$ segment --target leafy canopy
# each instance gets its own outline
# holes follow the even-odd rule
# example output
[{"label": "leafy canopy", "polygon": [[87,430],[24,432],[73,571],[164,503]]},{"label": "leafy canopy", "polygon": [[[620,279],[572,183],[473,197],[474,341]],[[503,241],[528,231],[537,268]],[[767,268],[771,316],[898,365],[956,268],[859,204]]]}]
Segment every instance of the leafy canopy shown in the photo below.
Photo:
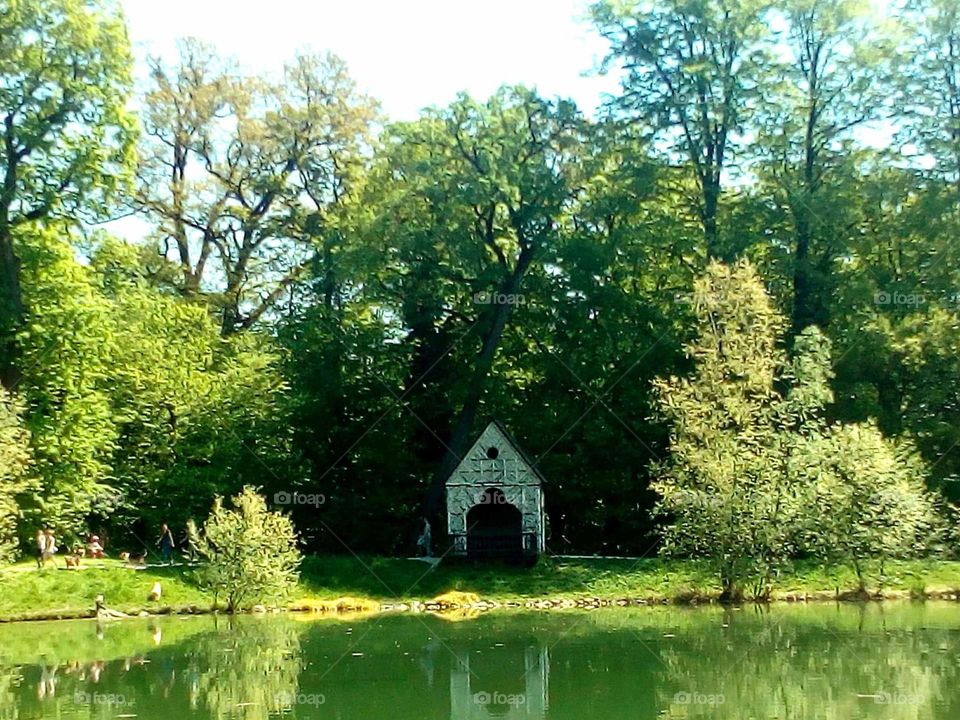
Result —
[{"label": "leafy canopy", "polygon": [[267,599],[281,598],[296,585],[301,557],[297,545],[297,537],[291,521],[285,515],[267,510],[265,499],[250,487],[246,487],[232,499],[232,508],[226,507],[220,498],[216,499],[211,513],[204,526],[204,533],[198,544],[201,553],[208,560],[203,575],[216,594],[225,597],[228,611],[236,611]]}]

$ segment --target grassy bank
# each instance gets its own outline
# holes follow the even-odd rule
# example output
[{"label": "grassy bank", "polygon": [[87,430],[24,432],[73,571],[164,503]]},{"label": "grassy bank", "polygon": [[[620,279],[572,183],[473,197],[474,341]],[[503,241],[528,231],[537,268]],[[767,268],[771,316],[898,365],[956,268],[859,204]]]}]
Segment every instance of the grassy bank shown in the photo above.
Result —
[{"label": "grassy bank", "polygon": [[[472,593],[486,600],[513,604],[533,600],[578,599],[591,598],[655,602],[709,601],[719,594],[718,584],[703,564],[691,561],[588,559],[545,559],[532,569],[447,563],[434,569],[422,562],[387,558],[313,557],[305,559],[295,600],[302,604],[328,605],[340,597],[371,605],[429,600],[450,592]],[[144,610],[152,613],[206,611],[212,608],[213,597],[197,585],[194,568],[153,566],[138,571],[110,560],[87,563],[82,570],[39,569],[27,562],[0,570],[0,620],[67,617],[79,617],[90,613],[95,596],[102,593],[111,607],[131,614]],[[951,561],[886,563],[883,578],[873,572],[868,590],[878,597],[900,597],[951,596],[960,591],[960,562]],[[814,564],[800,564],[778,579],[774,592],[774,600],[830,599],[852,595],[857,585],[853,572],[843,567],[827,568]],[[147,596],[155,580],[161,582],[164,594],[160,602],[148,602]]]}]

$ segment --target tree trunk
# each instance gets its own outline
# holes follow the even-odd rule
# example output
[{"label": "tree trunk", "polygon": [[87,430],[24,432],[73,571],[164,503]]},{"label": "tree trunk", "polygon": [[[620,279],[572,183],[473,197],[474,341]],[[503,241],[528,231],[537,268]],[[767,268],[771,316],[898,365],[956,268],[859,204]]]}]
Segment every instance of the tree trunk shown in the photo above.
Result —
[{"label": "tree trunk", "polygon": [[16,334],[23,320],[24,312],[21,283],[21,265],[14,248],[10,211],[16,197],[19,158],[24,157],[15,149],[13,116],[12,112],[4,119],[4,157],[6,161],[0,193],[0,383],[10,392],[20,380],[18,364],[19,350],[16,340]]},{"label": "tree trunk", "polygon": [[792,332],[795,338],[806,326],[814,323],[815,314],[812,307],[813,280],[811,276],[810,245],[811,236],[808,212],[805,207],[796,207],[795,212],[795,238],[793,284]]},{"label": "tree trunk", "polygon": [[235,301],[231,300],[226,303],[222,311],[221,326],[221,337],[226,338],[235,334],[239,331],[240,325],[240,315],[238,305]]},{"label": "tree trunk", "polygon": [[718,245],[718,235],[717,218],[720,190],[719,179],[715,180],[711,177],[706,179],[703,189],[704,196],[703,215],[703,228],[706,254],[708,260],[721,258],[721,250]]},{"label": "tree trunk", "polygon": [[442,364],[452,340],[444,327],[438,327],[433,323],[433,313],[414,311],[409,314],[413,321],[409,325],[411,331],[408,337],[414,349],[401,397],[407,399],[418,420],[413,426],[410,439],[411,450],[421,467],[435,467],[442,461],[445,450],[441,442],[433,432],[434,428],[449,428],[454,411],[446,390],[453,379]]},{"label": "tree trunk", "polygon": [[724,572],[721,581],[722,592],[718,600],[724,604],[735,604],[741,602],[743,598],[743,593],[733,577],[732,573]]},{"label": "tree trunk", "polygon": [[852,564],[857,578],[858,586],[857,590],[860,595],[866,594],[866,585],[861,565],[861,564],[855,556],[852,560]]},{"label": "tree trunk", "polygon": [[5,209],[0,209],[0,384],[10,392],[19,381],[20,375],[18,366],[19,350],[16,340],[16,334],[23,320],[24,310],[20,277],[20,260],[16,255]]},{"label": "tree trunk", "polygon": [[[446,479],[456,467],[467,448],[472,428],[493,362],[513,306],[507,302],[492,305],[492,317],[479,355],[477,359],[467,392],[448,442],[444,457],[432,479],[423,508],[423,515],[428,518],[435,518],[441,509]],[[518,294],[522,279],[532,260],[534,251],[531,246],[525,246],[519,256],[516,267],[499,292],[505,296],[514,296]]]},{"label": "tree trunk", "polygon": [[817,128],[820,115],[820,45],[815,43],[810,51],[809,66],[806,76],[808,91],[803,151],[802,184],[798,198],[791,202],[795,228],[795,241],[793,283],[794,299],[791,317],[792,332],[794,337],[809,325],[818,324],[823,318],[819,317],[816,295],[817,291],[811,256],[811,246],[813,239],[813,213],[812,208],[819,183],[817,177]]}]

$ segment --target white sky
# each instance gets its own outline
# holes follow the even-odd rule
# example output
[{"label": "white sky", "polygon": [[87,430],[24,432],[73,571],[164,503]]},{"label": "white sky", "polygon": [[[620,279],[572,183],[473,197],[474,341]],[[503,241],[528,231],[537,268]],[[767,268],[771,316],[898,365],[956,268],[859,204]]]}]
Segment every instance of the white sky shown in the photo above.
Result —
[{"label": "white sky", "polygon": [[[412,120],[424,106],[448,104],[463,89],[481,101],[503,84],[523,84],[537,89],[543,96],[572,98],[587,115],[593,113],[605,94],[619,91],[616,74],[602,78],[594,71],[608,47],[585,17],[590,0],[336,0],[121,0],[138,63],[138,74],[143,77],[146,55],[159,55],[171,62],[176,62],[175,40],[192,35],[217,47],[223,55],[235,58],[246,72],[276,74],[297,50],[332,51],[344,59],[362,90],[379,100],[389,120]],[[129,218],[109,224],[109,230],[125,238],[141,237],[146,230],[141,220]],[[857,133],[861,141],[880,147],[890,142],[891,127],[861,128]],[[871,0],[881,5],[889,0]]]},{"label": "white sky", "polygon": [[607,45],[584,19],[588,0],[330,0],[122,0],[138,61],[151,54],[174,60],[174,40],[193,35],[216,46],[224,55],[236,58],[245,70],[273,73],[299,49],[334,52],[344,59],[362,89],[379,100],[390,119],[414,119],[421,107],[447,104],[463,89],[483,100],[502,84],[520,83],[537,88],[542,95],[570,97],[587,113],[592,113],[604,92],[616,92],[618,82],[612,77],[584,77],[600,60]]}]

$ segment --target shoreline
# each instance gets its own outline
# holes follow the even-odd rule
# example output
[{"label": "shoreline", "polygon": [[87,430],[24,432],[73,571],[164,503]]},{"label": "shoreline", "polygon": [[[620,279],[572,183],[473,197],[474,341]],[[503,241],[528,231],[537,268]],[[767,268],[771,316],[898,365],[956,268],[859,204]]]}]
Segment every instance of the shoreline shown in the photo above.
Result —
[{"label": "shoreline", "polygon": [[[408,613],[437,613],[451,618],[495,611],[557,611],[574,612],[614,607],[719,605],[721,588],[708,566],[699,561],[660,559],[549,558],[531,568],[458,564],[426,568],[417,560],[376,556],[305,556],[297,585],[287,596],[293,600],[256,608],[262,612],[284,612],[299,618]],[[94,599],[102,594],[107,608],[132,616],[192,615],[225,612],[225,603],[216,603],[214,593],[202,583],[195,565],[149,566],[135,569],[111,558],[76,569],[36,569],[27,561],[0,569],[0,623],[95,618]],[[849,568],[798,561],[780,575],[769,597],[757,600],[746,597],[741,604],[902,601],[907,600],[960,600],[960,561],[950,560],[889,561],[866,575],[868,593],[858,592],[859,580]],[[163,587],[159,600],[149,599],[156,582]]]},{"label": "shoreline", "polygon": [[[776,593],[766,600],[748,599],[735,603],[722,603],[716,595],[689,596],[537,598],[516,598],[490,599],[473,596],[456,598],[443,596],[427,600],[411,599],[403,601],[387,602],[364,598],[304,599],[291,602],[286,607],[261,605],[232,614],[239,615],[258,615],[281,614],[355,619],[360,616],[435,614],[439,615],[474,614],[502,611],[589,611],[615,608],[667,606],[681,607],[716,606],[740,607],[749,605],[766,606],[830,603],[861,604],[910,601],[915,602],[937,601],[960,602],[960,589],[937,588],[920,594],[890,589],[861,594],[853,591],[839,593],[827,591],[794,593],[790,592]],[[154,608],[124,606],[112,609],[123,613],[126,617],[103,618],[104,623],[153,617],[228,614],[222,606],[182,605],[167,605]],[[0,616],[0,624],[97,619],[95,608],[83,609],[53,609]]]}]

